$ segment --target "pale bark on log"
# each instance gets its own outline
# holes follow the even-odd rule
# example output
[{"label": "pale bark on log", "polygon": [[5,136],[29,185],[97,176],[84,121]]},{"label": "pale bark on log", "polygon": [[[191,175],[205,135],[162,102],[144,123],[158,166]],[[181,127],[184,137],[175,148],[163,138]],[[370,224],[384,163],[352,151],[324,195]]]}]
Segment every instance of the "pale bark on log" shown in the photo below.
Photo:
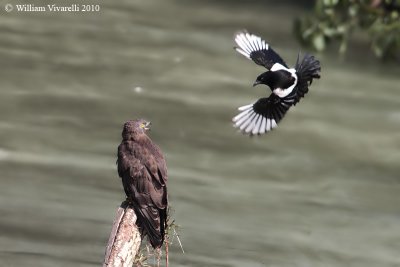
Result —
[{"label": "pale bark on log", "polygon": [[123,201],[118,209],[106,249],[103,267],[132,267],[134,262],[135,257],[139,249],[141,242],[141,236],[138,228],[136,225],[136,220],[137,218],[133,208],[127,201]]}]

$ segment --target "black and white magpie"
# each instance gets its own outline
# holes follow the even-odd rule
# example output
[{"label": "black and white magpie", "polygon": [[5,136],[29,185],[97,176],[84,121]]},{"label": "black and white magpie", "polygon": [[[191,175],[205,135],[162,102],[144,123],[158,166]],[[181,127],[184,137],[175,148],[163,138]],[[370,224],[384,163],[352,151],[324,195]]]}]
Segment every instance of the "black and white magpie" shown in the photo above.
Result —
[{"label": "black and white magpie", "polygon": [[259,37],[246,31],[242,31],[235,34],[236,51],[248,58],[252,60],[257,64],[265,67],[268,71],[259,75],[253,85],[264,84],[270,87],[272,92],[269,97],[261,98],[257,102],[237,108],[241,112],[233,118],[234,127],[239,128],[243,133],[251,135],[258,135],[266,133],[277,127],[277,125],[291,106],[297,104],[304,95],[308,92],[308,88],[311,84],[314,78],[320,78],[321,64],[313,55],[306,54],[300,63],[298,54],[296,65],[290,69],[280,56],[263,40]]}]

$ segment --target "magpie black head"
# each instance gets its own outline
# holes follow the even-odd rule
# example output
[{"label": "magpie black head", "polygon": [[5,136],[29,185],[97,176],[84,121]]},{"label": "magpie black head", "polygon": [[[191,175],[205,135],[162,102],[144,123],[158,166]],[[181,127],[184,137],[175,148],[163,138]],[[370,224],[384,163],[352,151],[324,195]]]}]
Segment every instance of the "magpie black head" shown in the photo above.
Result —
[{"label": "magpie black head", "polygon": [[258,76],[257,78],[253,84],[253,86],[255,86],[259,84],[264,84],[270,87],[272,89],[275,82],[275,75],[273,75],[273,72],[269,71],[267,71]]},{"label": "magpie black head", "polygon": [[269,71],[265,72],[258,76],[256,80],[253,84],[253,86],[260,84],[264,84],[270,87],[271,91],[277,88],[285,89],[288,88],[293,85],[294,81],[295,83],[295,78],[293,77],[289,71],[285,70],[281,70],[273,71]]}]

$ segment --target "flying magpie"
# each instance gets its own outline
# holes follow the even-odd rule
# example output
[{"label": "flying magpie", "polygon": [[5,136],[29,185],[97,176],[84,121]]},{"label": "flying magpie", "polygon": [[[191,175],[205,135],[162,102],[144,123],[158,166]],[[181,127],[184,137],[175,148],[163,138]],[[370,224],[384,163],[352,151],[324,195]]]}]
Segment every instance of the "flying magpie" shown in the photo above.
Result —
[{"label": "flying magpie", "polygon": [[299,59],[300,55],[298,55],[296,64],[293,68],[289,68],[282,58],[263,40],[259,37],[246,31],[240,31],[235,36],[236,45],[235,50],[249,59],[253,60],[255,63],[264,67],[268,70],[257,77],[253,85],[264,84],[268,86],[272,92],[269,97],[261,98],[257,102],[237,108],[241,112],[233,118],[234,127],[239,128],[244,134],[255,135],[265,134],[275,128],[280,121],[291,106],[296,105],[307,92],[314,78],[319,79],[321,70],[320,63],[315,57],[306,53],[300,63]]}]

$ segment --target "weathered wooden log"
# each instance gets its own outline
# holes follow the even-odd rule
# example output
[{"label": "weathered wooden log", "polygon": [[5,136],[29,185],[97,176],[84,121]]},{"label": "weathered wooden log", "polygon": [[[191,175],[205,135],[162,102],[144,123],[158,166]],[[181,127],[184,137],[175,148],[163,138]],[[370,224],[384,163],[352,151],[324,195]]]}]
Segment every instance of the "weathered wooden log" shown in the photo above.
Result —
[{"label": "weathered wooden log", "polygon": [[135,257],[138,252],[141,242],[141,236],[138,228],[136,225],[136,220],[137,218],[133,208],[127,201],[123,201],[118,209],[106,249],[103,267],[133,267]]}]

